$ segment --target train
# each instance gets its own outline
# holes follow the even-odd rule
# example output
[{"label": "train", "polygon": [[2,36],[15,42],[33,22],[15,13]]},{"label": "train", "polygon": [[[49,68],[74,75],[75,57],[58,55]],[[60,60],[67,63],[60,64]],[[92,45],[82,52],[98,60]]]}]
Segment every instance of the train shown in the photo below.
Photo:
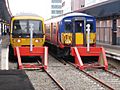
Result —
[{"label": "train", "polygon": [[81,70],[85,69],[86,68],[103,68],[106,70],[108,69],[108,65],[104,48],[96,46],[96,21],[95,17],[84,13],[75,12],[71,12],[71,13],[64,14],[56,17],[54,18],[49,19],[45,21],[45,37],[46,35],[45,41],[45,45],[47,45],[48,46],[51,53],[54,53],[55,56],[59,58],[68,62],[69,61],[71,61],[77,67]]},{"label": "train", "polygon": [[69,56],[70,56],[71,48],[72,47],[76,46],[78,47],[82,47],[87,46],[87,32],[86,30],[88,25],[89,25],[90,31],[90,47],[92,47],[96,46],[96,21],[94,17],[93,16],[82,13],[72,12],[74,13],[71,13],[63,15],[53,18],[49,19],[45,21],[45,26],[46,30],[45,31],[46,39],[45,44],[50,48],[48,49],[54,51],[57,56],[63,58]]},{"label": "train", "polygon": [[[11,18],[10,33],[10,37],[9,54],[9,60],[16,59],[17,56],[18,60],[18,63],[22,61],[21,60],[20,57],[25,56],[30,57],[28,56],[33,57],[35,57],[33,56],[43,58],[42,62],[44,62],[44,58],[43,57],[47,58],[48,57],[44,55],[46,51],[46,55],[47,54],[47,50],[46,47],[43,46],[45,41],[45,34],[44,19],[41,17],[37,15],[27,14],[22,14],[20,15],[14,16]],[[43,64],[44,66],[44,63]]]}]

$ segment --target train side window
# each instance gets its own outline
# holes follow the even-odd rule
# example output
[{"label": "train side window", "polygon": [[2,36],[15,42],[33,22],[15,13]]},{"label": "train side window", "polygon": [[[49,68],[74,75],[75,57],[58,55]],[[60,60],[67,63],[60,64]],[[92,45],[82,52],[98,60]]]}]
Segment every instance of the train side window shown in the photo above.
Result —
[{"label": "train side window", "polygon": [[53,28],[53,33],[56,34],[56,25],[54,23]]},{"label": "train side window", "polygon": [[46,33],[50,33],[50,25],[46,25]]}]

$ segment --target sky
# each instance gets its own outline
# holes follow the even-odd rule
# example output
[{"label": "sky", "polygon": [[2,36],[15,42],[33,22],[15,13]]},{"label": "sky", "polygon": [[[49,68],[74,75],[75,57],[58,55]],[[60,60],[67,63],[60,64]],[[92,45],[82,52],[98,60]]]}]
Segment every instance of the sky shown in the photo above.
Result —
[{"label": "sky", "polygon": [[8,0],[9,2],[10,9],[12,13],[13,16],[20,13],[31,13],[36,14],[43,17],[43,18],[47,19],[51,18],[50,17],[51,10],[50,12],[51,6],[51,0]]},{"label": "sky", "polygon": [[[13,16],[20,13],[31,13],[36,14],[43,17],[45,20],[50,18],[51,16],[51,0],[8,0],[9,2],[10,9],[12,13]],[[90,4],[92,3],[99,3],[97,2],[106,1],[104,0],[85,0],[86,6],[92,5]]]},{"label": "sky", "polygon": [[96,3],[101,3],[99,2],[108,1],[106,0],[85,0],[85,5],[86,7],[92,5]]}]

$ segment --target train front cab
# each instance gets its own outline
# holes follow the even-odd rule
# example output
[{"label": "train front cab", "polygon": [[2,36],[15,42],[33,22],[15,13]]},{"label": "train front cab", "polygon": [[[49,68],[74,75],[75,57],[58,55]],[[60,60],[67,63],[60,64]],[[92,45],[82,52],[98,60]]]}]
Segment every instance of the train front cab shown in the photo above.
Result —
[{"label": "train front cab", "polygon": [[[72,28],[72,33],[61,33],[62,43],[66,44],[67,45],[73,44],[70,46],[72,46],[70,50],[71,50],[70,53],[74,58],[75,62],[74,60],[76,66],[81,70],[85,69],[86,68],[93,68],[91,67],[104,68],[106,71],[108,67],[108,65],[106,57],[104,48],[100,47],[96,47],[96,29],[95,20],[92,16],[91,18],[89,17],[74,17],[72,20],[72,22],[68,20],[64,20],[64,23],[67,24],[65,28],[71,24]],[[89,61],[91,64],[85,62]]]}]

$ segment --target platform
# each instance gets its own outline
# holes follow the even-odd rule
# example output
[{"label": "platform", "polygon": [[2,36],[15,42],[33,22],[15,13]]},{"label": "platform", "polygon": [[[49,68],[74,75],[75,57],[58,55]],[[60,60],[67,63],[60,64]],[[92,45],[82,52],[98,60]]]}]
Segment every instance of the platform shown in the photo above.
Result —
[{"label": "platform", "polygon": [[116,58],[114,59],[120,60],[120,46],[116,45],[112,45],[103,43],[97,43],[97,46],[103,46],[104,47],[107,54],[109,53],[110,54],[113,56],[117,56],[113,58]]},{"label": "platform", "polygon": [[6,48],[2,48],[1,51],[1,61],[0,65],[1,63],[0,67],[1,65],[1,70],[8,70],[9,68],[9,64],[8,66],[9,60],[8,59],[9,55],[8,57],[9,47]]},{"label": "platform", "polygon": [[0,70],[0,90],[34,90],[34,88],[29,80],[28,76],[26,74],[23,70]]},{"label": "platform", "polygon": [[104,47],[106,51],[114,52],[115,53],[120,54],[120,46],[116,45],[112,45],[103,43],[97,43],[97,46],[103,46]]},{"label": "platform", "polygon": [[4,35],[6,36],[2,36],[2,42],[0,44],[0,69],[4,70],[8,70],[9,69],[8,62],[8,50],[9,46],[8,48],[9,44],[9,35]]}]

